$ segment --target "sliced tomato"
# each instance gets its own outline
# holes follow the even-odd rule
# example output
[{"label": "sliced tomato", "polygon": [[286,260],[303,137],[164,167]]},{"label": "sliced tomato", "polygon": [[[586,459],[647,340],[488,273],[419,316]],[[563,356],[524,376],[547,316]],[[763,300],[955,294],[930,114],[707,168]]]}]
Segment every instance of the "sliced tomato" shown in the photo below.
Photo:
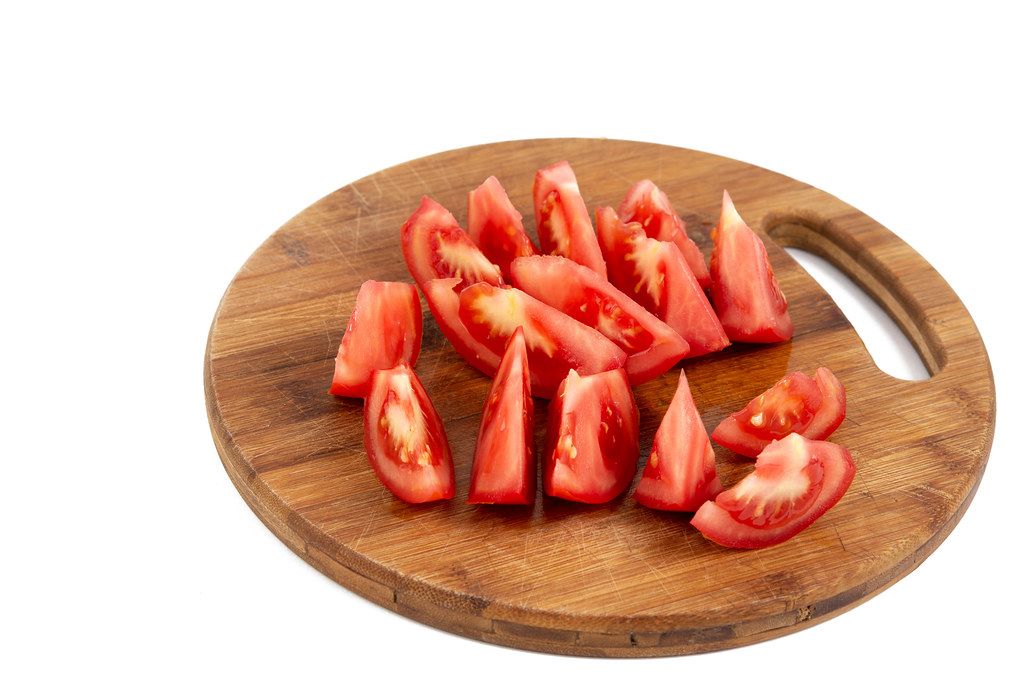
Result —
[{"label": "sliced tomato", "polygon": [[515,288],[498,288],[483,282],[465,288],[460,294],[459,316],[468,332],[478,341],[497,353],[501,353],[509,338],[518,328],[522,327],[527,347],[532,389],[535,395],[550,398],[568,371],[574,369],[586,375],[623,367],[627,354],[597,331]]},{"label": "sliced tomato", "polygon": [[374,373],[370,392],[364,405],[364,445],[372,467],[380,481],[399,498],[411,504],[453,498],[455,490],[454,468],[448,441],[441,420],[417,376],[406,364],[387,370],[379,370]]},{"label": "sliced tomato", "polygon": [[722,490],[715,464],[715,456],[705,428],[696,407],[684,372],[680,371],[679,382],[672,400],[655,436],[652,450],[634,495],[638,502],[651,508],[674,511],[696,511],[702,504],[718,495]]},{"label": "sliced tomato", "polygon": [[771,441],[781,439],[791,433],[801,434],[809,439],[826,439],[839,425],[845,416],[845,389],[832,372],[824,367],[818,369],[813,380],[800,371],[791,373],[751,401],[741,410],[729,416],[718,425],[711,437],[720,444],[738,453],[751,457],[757,456]]},{"label": "sliced tomato", "polygon": [[635,474],[639,454],[638,435],[638,413],[625,371],[620,369],[583,377],[571,369],[565,378],[548,408],[549,421],[546,436],[544,482],[547,495],[585,503],[604,503],[620,495],[630,484]]},{"label": "sliced tomato", "polygon": [[619,208],[619,213],[625,223],[636,222],[641,225],[647,236],[663,241],[670,241],[676,245],[702,289],[710,286],[711,280],[707,265],[699,248],[686,232],[686,223],[677,214],[667,196],[650,180],[646,179],[638,182],[631,187]]},{"label": "sliced tomato", "polygon": [[606,278],[607,273],[588,212],[581,194],[575,174],[567,161],[562,161],[540,169],[536,174],[533,188],[534,206],[537,231],[543,253],[566,257],[591,269]]},{"label": "sliced tomato", "polygon": [[625,224],[610,206],[597,209],[597,230],[600,245],[608,266],[609,280],[618,288],[674,329],[689,344],[688,358],[717,351],[728,346],[730,342],[702,288],[673,243],[647,237],[640,225],[636,223]]},{"label": "sliced tomato", "polygon": [[793,325],[788,312],[788,304],[778,284],[761,238],[746,225],[736,210],[728,192],[724,192],[720,222],[712,232],[714,247],[711,259],[712,301],[727,335],[731,340],[740,342],[769,343],[789,340],[793,333]]},{"label": "sliced tomato", "polygon": [[392,368],[401,362],[414,365],[419,355],[422,332],[422,314],[418,295],[414,286],[407,283],[368,281],[361,285],[335,360],[335,369],[329,393],[340,396],[365,397],[369,391],[373,370]]},{"label": "sliced tomato", "polygon": [[488,260],[469,236],[460,227],[450,212],[430,197],[424,196],[419,206],[401,228],[403,254],[410,273],[421,288],[429,280],[441,278],[461,278],[464,286],[482,281],[497,285],[503,284],[499,268]]},{"label": "sliced tomato", "polygon": [[460,300],[458,292],[461,288],[462,281],[457,278],[430,280],[421,286],[428,305],[440,329],[456,351],[473,367],[490,376],[494,376],[501,359],[500,355],[472,335],[466,328],[459,315]]},{"label": "sliced tomato", "polygon": [[518,257],[536,255],[538,251],[523,228],[522,217],[509,200],[506,192],[496,177],[490,176],[478,187],[469,193],[467,219],[468,234],[488,259],[499,267],[505,279],[511,279],[510,265],[512,260]]},{"label": "sliced tomato", "polygon": [[536,484],[535,461],[533,447],[533,402],[531,393],[526,341],[521,328],[518,328],[509,341],[483,409],[481,424],[474,457],[468,502],[472,504],[488,503],[499,504],[528,504],[533,502]]},{"label": "sliced tomato", "polygon": [[704,503],[693,517],[692,523],[706,538],[726,547],[751,549],[767,547],[787,540],[810,525],[835,504],[846,492],[855,474],[856,466],[846,448],[829,442],[808,440],[797,434],[793,434],[771,444],[758,456],[754,471],[733,487],[722,492],[714,500]]},{"label": "sliced tomato", "polygon": [[532,296],[598,331],[628,354],[625,366],[632,384],[637,385],[662,374],[687,354],[689,346],[673,329],[646,310],[592,270],[567,259],[556,256],[534,256],[515,259],[512,265],[512,280],[516,286]]}]

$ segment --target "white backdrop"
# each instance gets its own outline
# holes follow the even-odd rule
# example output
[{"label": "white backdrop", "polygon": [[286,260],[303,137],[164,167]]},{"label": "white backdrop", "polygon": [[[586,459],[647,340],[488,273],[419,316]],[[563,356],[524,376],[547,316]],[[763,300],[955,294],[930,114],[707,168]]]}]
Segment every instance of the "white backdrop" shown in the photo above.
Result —
[{"label": "white backdrop", "polygon": [[[1020,20],[996,5],[913,10],[859,2],[838,10],[822,4],[671,8],[634,0],[568,9],[554,2],[402,6],[368,2],[358,9],[298,3],[283,5],[44,3],[0,9],[0,211],[4,319],[0,496],[5,546],[0,572],[0,678],[133,680],[223,676],[253,680],[395,676],[418,680],[523,680],[539,674],[583,680],[698,680],[703,676],[855,680],[887,674],[936,677],[1015,669],[1020,609],[1020,445],[1011,437],[1022,408],[1019,362],[1022,145]],[[241,263],[280,224],[322,195],[383,167],[445,149],[496,140],[559,136],[599,136],[661,142],[736,157],[817,185],[872,215],[919,250],[958,291],[986,338],[998,386],[1000,421],[987,473],[973,505],[947,541],[910,576],[853,611],[800,633],[763,644],[709,655],[641,661],[601,661],[540,655],[489,646],[430,629],[371,605],[316,573],[277,541],[245,506],[221,468],[206,425],[201,368],[207,329],[222,292]]]}]

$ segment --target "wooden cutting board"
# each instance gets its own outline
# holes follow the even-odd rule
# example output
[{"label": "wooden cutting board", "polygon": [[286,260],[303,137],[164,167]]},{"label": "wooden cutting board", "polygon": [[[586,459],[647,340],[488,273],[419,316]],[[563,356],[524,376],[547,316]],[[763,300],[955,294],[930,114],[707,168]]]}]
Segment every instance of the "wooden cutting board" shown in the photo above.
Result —
[{"label": "wooden cutting board", "polygon": [[[217,450],[233,483],[259,518],[294,552],[345,587],[392,611],[455,633],[512,647],[569,654],[630,657],[699,652],[757,642],[808,627],[845,611],[894,583],[926,558],[956,525],[977,489],[991,447],[995,412],[994,386],[986,351],[972,319],[948,284],[910,247],[863,213],[814,187],[735,160],[662,145],[595,139],[554,139],[484,145],[426,157],[371,175],[320,200],[280,228],[244,264],[223,297],[210,331],[205,368],[208,413]],[[650,177],[669,195],[707,257],[724,187],[748,223],[761,232],[796,325],[793,342],[771,346],[735,345],[723,352],[683,363],[708,430],[788,372],[828,365],[848,387],[848,417],[831,439],[850,448],[859,471],[845,498],[807,530],[780,546],[756,551],[725,550],[703,539],[684,516],[639,507],[629,493],[606,505],[587,506],[542,497],[526,509],[480,508],[465,503],[480,412],[491,381],[465,364],[440,332],[425,304],[423,347],[416,369],[446,424],[457,472],[457,496],[451,501],[412,507],[399,501],[378,483],[363,452],[361,402],[328,396],[334,357],[360,284],[367,279],[410,281],[400,250],[399,227],[425,193],[443,203],[464,224],[467,193],[492,173],[499,177],[534,237],[531,192],[534,170],[563,158],[572,162],[588,207],[617,205],[632,182]],[[820,287],[781,247],[798,247],[822,255],[851,276],[887,310],[913,342],[933,377],[925,381],[900,381],[878,371],[852,326]],[[641,469],[678,379],[674,371],[635,390],[641,418]],[[728,487],[751,470],[751,460],[715,448],[722,481]],[[547,402],[537,400],[537,447],[542,443]]]}]

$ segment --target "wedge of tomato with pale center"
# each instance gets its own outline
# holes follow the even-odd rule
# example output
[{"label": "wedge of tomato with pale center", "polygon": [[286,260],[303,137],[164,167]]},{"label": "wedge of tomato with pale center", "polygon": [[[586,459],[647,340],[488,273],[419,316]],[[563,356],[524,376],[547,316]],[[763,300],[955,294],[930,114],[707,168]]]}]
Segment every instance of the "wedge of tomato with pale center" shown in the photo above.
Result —
[{"label": "wedge of tomato with pale center", "polygon": [[704,503],[718,495],[723,489],[716,471],[715,456],[706,430],[694,402],[684,371],[680,371],[679,380],[675,394],[655,435],[652,449],[633,497],[642,505],[661,510],[694,512]]},{"label": "wedge of tomato with pale center", "polygon": [[496,354],[502,354],[508,339],[521,327],[526,343],[533,395],[550,398],[568,371],[573,368],[585,376],[624,366],[627,354],[600,333],[518,289],[497,287],[481,282],[465,288],[460,293],[459,317],[470,336]]},{"label": "wedge of tomato with pale center", "polygon": [[420,351],[422,331],[422,314],[418,295],[414,286],[406,283],[368,280],[361,285],[357,295],[354,309],[350,317],[336,356],[334,373],[329,393],[336,395],[363,398],[369,392],[373,371],[381,369],[388,369],[403,362],[411,366],[415,364]]},{"label": "wedge of tomato with pale center", "polygon": [[824,440],[834,432],[845,418],[846,408],[846,391],[838,378],[828,368],[818,367],[813,379],[799,371],[791,373],[751,401],[741,410],[724,419],[713,431],[712,438],[718,443],[740,454],[755,458],[769,443],[793,433],[801,434],[807,439]]},{"label": "wedge of tomato with pale center", "polygon": [[402,252],[410,273],[421,289],[429,280],[443,278],[457,278],[462,280],[462,287],[477,282],[486,282],[496,285],[503,285],[499,268],[488,260],[448,210],[430,197],[424,196],[419,206],[401,228]]},{"label": "wedge of tomato with pale center", "polygon": [[649,178],[636,183],[631,187],[619,208],[619,214],[625,223],[636,222],[641,225],[647,236],[663,241],[670,241],[676,245],[702,289],[710,286],[711,280],[707,265],[699,248],[686,232],[686,223],[679,216],[666,195]]},{"label": "wedge of tomato with pale center", "polygon": [[638,412],[625,370],[619,369],[583,377],[570,369],[549,406],[544,468],[544,487],[547,495],[578,502],[596,504],[610,501],[627,489],[635,475],[639,453],[638,432]]},{"label": "wedge of tomato with pale center", "polygon": [[533,187],[534,209],[538,236],[543,253],[565,257],[592,269],[603,277],[607,277],[607,270],[599,248],[594,230],[574,172],[567,161],[560,161],[537,171]]},{"label": "wedge of tomato with pale center", "polygon": [[608,267],[609,281],[675,330],[689,345],[688,358],[718,351],[728,346],[730,342],[702,288],[687,265],[675,244],[646,236],[640,225],[636,223],[625,224],[611,207],[602,207],[597,210],[597,230],[600,245]]},{"label": "wedge of tomato with pale center", "polygon": [[856,466],[848,450],[841,446],[827,441],[812,441],[794,433],[767,446],[758,457],[753,471],[735,485],[719,494],[714,500],[704,503],[690,521],[706,538],[722,546],[749,549],[763,548],[784,542],[809,526],[838,502],[850,486],[856,471]]},{"label": "wedge of tomato with pale center", "polygon": [[515,285],[528,294],[596,330],[613,342],[628,354],[625,366],[631,384],[637,385],[661,375],[688,354],[688,344],[670,327],[627,296],[595,272],[570,260],[556,256],[533,256],[516,259],[512,264],[512,280]]},{"label": "wedge of tomato with pale center", "polygon": [[730,340],[738,342],[769,343],[789,340],[793,333],[793,325],[788,310],[788,305],[776,279],[762,240],[740,217],[728,193],[724,192],[720,221],[711,234],[714,242],[710,268],[712,302],[724,329]]},{"label": "wedge of tomato with pale center", "polygon": [[516,257],[536,255],[538,251],[524,229],[521,215],[512,204],[505,190],[496,177],[490,176],[478,187],[470,192],[468,197],[467,232],[486,257],[500,268],[503,276],[506,280],[511,278],[510,264]]},{"label": "wedge of tomato with pale center", "polygon": [[455,492],[454,468],[449,445],[443,424],[423,386],[411,368],[403,363],[392,369],[375,371],[364,407],[364,446],[372,467],[378,478],[397,497],[409,503],[419,503],[452,498]]},{"label": "wedge of tomato with pale center", "polygon": [[531,393],[526,341],[522,329],[518,328],[509,340],[482,411],[482,418],[474,456],[468,500],[470,504],[530,504],[535,499],[536,474],[533,444],[533,401]]},{"label": "wedge of tomato with pale center", "polygon": [[458,293],[463,287],[463,281],[457,278],[442,278],[428,281],[421,286],[429,308],[440,329],[456,351],[471,366],[489,376],[494,376],[501,359],[500,354],[495,352],[492,347],[485,344],[468,331],[459,315],[460,298]]}]

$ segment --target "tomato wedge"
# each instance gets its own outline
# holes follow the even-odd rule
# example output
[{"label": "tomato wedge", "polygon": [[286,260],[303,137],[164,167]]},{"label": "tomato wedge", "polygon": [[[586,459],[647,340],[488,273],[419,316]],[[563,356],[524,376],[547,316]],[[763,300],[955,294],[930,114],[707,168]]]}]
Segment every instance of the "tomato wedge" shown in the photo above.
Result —
[{"label": "tomato wedge", "polygon": [[534,206],[537,231],[543,253],[566,257],[585,266],[606,277],[607,273],[588,212],[581,194],[575,174],[567,161],[560,161],[537,171],[533,187]]},{"label": "tomato wedge", "polygon": [[407,283],[367,281],[362,284],[357,295],[354,309],[350,317],[338,350],[332,382],[329,393],[340,396],[365,397],[369,391],[373,370],[392,368],[401,362],[414,365],[419,355],[422,332],[422,314],[418,295],[414,286]]},{"label": "tomato wedge", "polygon": [[466,328],[459,316],[460,301],[458,292],[461,288],[462,282],[459,278],[447,278],[428,281],[422,287],[427,303],[440,329],[456,351],[473,367],[490,376],[494,376],[501,359],[498,354],[471,334]]},{"label": "tomato wedge", "polygon": [[753,471],[733,487],[722,492],[714,500],[704,503],[690,521],[707,539],[726,547],[751,549],[768,547],[787,540],[809,526],[836,503],[846,492],[855,474],[856,466],[846,448],[829,442],[808,440],[796,433],[770,444],[758,457]]},{"label": "tomato wedge", "polygon": [[687,342],[690,348],[687,357],[694,357],[717,351],[728,346],[730,342],[702,288],[687,265],[675,244],[648,237],[638,223],[625,224],[610,206],[597,209],[597,230],[600,245],[608,266],[609,278],[613,284],[671,327]]},{"label": "tomato wedge", "polygon": [[693,400],[684,371],[680,371],[677,389],[655,436],[652,450],[634,495],[639,503],[651,508],[673,511],[696,511],[702,504],[718,495],[723,490],[716,469],[714,452],[702,421]]},{"label": "tomato wedge", "polygon": [[364,445],[371,464],[379,480],[396,496],[410,504],[453,498],[455,490],[454,468],[448,441],[441,420],[417,376],[407,365],[401,364],[393,369],[376,371],[373,376],[372,385],[364,407]]},{"label": "tomato wedge", "polygon": [[646,310],[592,270],[567,259],[556,256],[534,256],[516,259],[512,264],[512,280],[517,287],[534,297],[598,331],[628,354],[625,365],[631,384],[637,385],[662,374],[687,354],[689,346],[673,329]]},{"label": "tomato wedge", "polygon": [[568,371],[573,368],[586,375],[622,367],[627,359],[624,352],[598,332],[515,288],[499,288],[483,282],[464,288],[460,294],[459,316],[467,331],[478,341],[496,353],[502,353],[508,340],[518,328],[522,327],[527,347],[531,384],[534,395],[550,398]]},{"label": "tomato wedge", "polygon": [[712,433],[712,438],[718,443],[740,454],[752,457],[757,456],[771,441],[781,439],[791,433],[802,434],[806,439],[823,440],[833,433],[845,417],[845,388],[828,368],[819,367],[813,379],[799,371],[791,373],[751,401],[742,409],[723,420]]},{"label": "tomato wedge", "polygon": [[712,233],[714,247],[711,259],[712,301],[727,335],[733,341],[759,343],[786,341],[792,337],[793,325],[788,312],[788,305],[776,279],[761,238],[747,226],[737,212],[728,192],[724,192],[720,221]]},{"label": "tomato wedge", "polygon": [[402,250],[409,272],[420,287],[430,280],[440,278],[461,278],[464,286],[481,281],[497,285],[503,284],[500,270],[486,258],[470,237],[462,230],[450,212],[430,197],[424,196],[419,206],[401,228]]},{"label": "tomato wedge", "polygon": [[488,259],[500,267],[504,279],[511,279],[510,265],[512,260],[518,257],[536,255],[538,251],[523,228],[522,217],[509,200],[506,192],[496,177],[490,176],[478,187],[469,193],[468,201],[467,224],[468,234]]},{"label": "tomato wedge", "polygon": [[535,496],[536,476],[533,446],[533,402],[531,394],[526,340],[520,327],[509,340],[485,404],[474,457],[468,502],[472,504],[531,504]]},{"label": "tomato wedge", "polygon": [[641,225],[647,236],[663,241],[670,241],[676,245],[702,289],[710,286],[711,280],[707,265],[699,248],[686,232],[686,223],[677,214],[667,196],[649,178],[636,183],[631,187],[619,208],[619,213],[625,223],[636,222]]},{"label": "tomato wedge", "polygon": [[604,503],[620,495],[630,484],[635,474],[639,454],[638,435],[638,413],[625,371],[620,369],[583,377],[570,369],[548,409],[549,421],[546,437],[544,483],[547,495],[585,503]]}]

